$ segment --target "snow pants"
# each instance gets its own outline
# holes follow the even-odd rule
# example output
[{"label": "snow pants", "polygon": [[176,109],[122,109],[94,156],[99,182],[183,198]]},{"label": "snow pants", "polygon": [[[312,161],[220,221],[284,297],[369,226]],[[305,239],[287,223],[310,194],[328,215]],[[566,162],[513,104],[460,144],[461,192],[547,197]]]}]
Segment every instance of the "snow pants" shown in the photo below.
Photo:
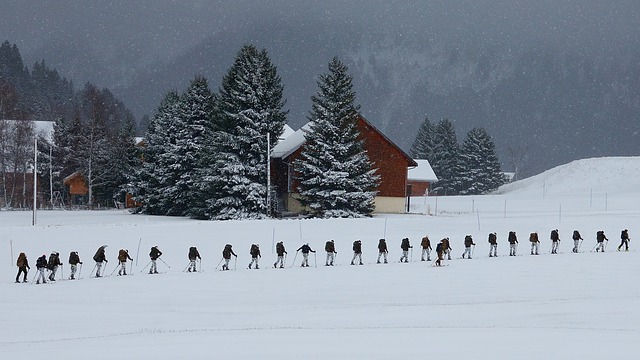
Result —
[{"label": "snow pants", "polygon": [[19,282],[19,278],[22,273],[23,275],[23,282],[27,282],[27,268],[26,266],[23,266],[19,267],[15,282]]},{"label": "snow pants", "polygon": [[326,261],[325,265],[328,266],[333,266],[334,264],[335,256],[335,252],[327,252],[326,257]]},{"label": "snow pants", "polygon": [[118,272],[118,275],[127,275],[126,270],[127,262],[125,261],[120,261],[120,268]]},{"label": "snow pants", "polygon": [[157,260],[151,260],[151,265],[150,267],[149,274],[156,274],[158,273],[157,268]]},{"label": "snow pants", "polygon": [[188,268],[188,272],[196,272],[197,270],[196,265],[196,259],[191,260],[190,258],[190,262]]},{"label": "snow pants", "polygon": [[355,265],[356,263],[356,259],[360,260],[359,261],[359,265],[362,265],[362,253],[354,253],[354,255],[351,262],[351,265]]},{"label": "snow pants", "polygon": [[258,257],[252,257],[252,259],[248,267],[250,269],[251,269],[253,264],[255,264],[255,269],[259,269],[258,261]]},{"label": "snow pants", "polygon": [[552,245],[551,252],[553,254],[557,254],[558,247],[559,245],[559,241],[552,241]]},{"label": "snow pants", "polygon": [[301,265],[301,267],[308,267],[308,259],[309,253],[302,253],[303,259]]},{"label": "snow pants", "polygon": [[75,275],[77,271],[78,265],[76,264],[71,264],[70,266],[71,272],[70,279],[75,279]]},{"label": "snow pants", "polygon": [[617,249],[620,250],[621,250],[622,247],[625,246],[625,251],[628,251],[629,249],[629,240],[627,239],[623,239],[622,241],[621,239],[621,244],[619,245]]},{"label": "snow pants", "polygon": [[531,245],[531,255],[538,255],[539,253],[539,242],[532,242]]},{"label": "snow pants", "polygon": [[430,261],[430,255],[431,249],[427,248],[423,248],[422,251],[421,257],[421,261],[425,261],[425,254],[426,256],[426,261]]},{"label": "snow pants", "polygon": [[385,265],[388,261],[387,260],[387,252],[385,251],[380,251],[377,259],[377,263],[380,263],[381,256],[382,258],[383,256],[384,260]]},{"label": "snow pants", "polygon": [[37,269],[38,273],[36,283],[39,284],[40,282],[45,283],[46,283],[45,276],[45,268],[43,267]]},{"label": "snow pants", "polygon": [[467,247],[465,247],[465,249],[463,253],[462,258],[465,258],[465,255],[467,255],[468,259],[471,259],[471,246]]},{"label": "snow pants", "polygon": [[97,262],[96,265],[96,272],[95,277],[101,277],[102,275],[101,271],[103,264],[103,262]]},{"label": "snow pants", "polygon": [[283,268],[284,266],[284,255],[278,255],[277,258],[276,262],[274,264],[274,268],[276,268],[280,263],[280,268]]},{"label": "snow pants", "polygon": [[596,247],[596,252],[600,251],[603,252],[605,251],[605,244],[603,240],[602,242],[598,242],[597,246]]},{"label": "snow pants", "polygon": [[574,240],[574,246],[572,250],[573,253],[578,253],[580,242],[579,238],[578,240]]},{"label": "snow pants", "polygon": [[497,244],[490,244],[490,248],[489,255],[491,257],[496,257],[497,255]]},{"label": "snow pants", "polygon": [[222,267],[222,270],[229,270],[229,263],[230,259],[225,258],[224,261],[224,263]]},{"label": "snow pants", "polygon": [[517,247],[517,243],[510,243],[510,256],[516,256]]},{"label": "snow pants", "polygon": [[444,250],[444,254],[446,254],[448,260],[451,260],[451,249],[446,249],[448,250]]},{"label": "snow pants", "polygon": [[400,259],[400,262],[403,262],[408,263],[409,259],[409,251],[407,250],[403,250],[402,253],[402,255]]},{"label": "snow pants", "polygon": [[49,280],[51,281],[55,281],[55,278],[57,270],[59,266],[57,265],[53,267],[54,268],[49,271],[51,271],[49,276]]}]

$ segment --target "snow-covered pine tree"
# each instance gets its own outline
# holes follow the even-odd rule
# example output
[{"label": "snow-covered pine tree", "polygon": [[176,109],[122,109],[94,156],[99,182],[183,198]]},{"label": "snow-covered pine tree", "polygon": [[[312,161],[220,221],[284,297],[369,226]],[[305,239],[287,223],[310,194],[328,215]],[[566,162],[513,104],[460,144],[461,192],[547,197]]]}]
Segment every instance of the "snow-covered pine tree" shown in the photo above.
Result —
[{"label": "snow-covered pine tree", "polygon": [[370,216],[374,209],[374,199],[379,178],[365,150],[356,125],[358,106],[354,105],[355,95],[352,86],[352,78],[347,74],[348,68],[335,57],[329,64],[328,73],[320,76],[316,95],[312,97],[312,109],[309,116],[311,130],[305,136],[305,143],[300,160],[296,162],[295,167],[299,175],[301,203],[306,206],[314,217],[357,217]]},{"label": "snow-covered pine tree", "polygon": [[459,157],[459,147],[453,125],[448,119],[443,119],[435,126],[434,135],[433,160],[429,159],[432,168],[439,179],[433,191],[441,195],[454,195],[458,193],[455,187],[455,183],[457,176],[456,170]]},{"label": "snow-covered pine tree", "polygon": [[491,138],[484,128],[475,128],[469,131],[461,149],[458,171],[459,176],[458,180],[460,194],[465,195],[470,195],[483,194],[496,189],[504,183],[505,179],[500,169],[500,163],[495,152],[495,147]]},{"label": "snow-covered pine tree", "polygon": [[425,119],[420,126],[417,134],[413,144],[410,151],[412,158],[417,159],[426,159],[430,162],[434,159],[433,153],[434,149],[434,136],[435,126],[430,122],[428,118]]},{"label": "snow-covered pine tree", "polygon": [[215,133],[210,137],[216,154],[209,152],[209,157],[215,157],[216,166],[206,176],[211,185],[209,189],[213,197],[209,202],[209,214],[212,219],[262,218],[266,216],[267,190],[267,133],[270,139],[271,149],[276,144],[286,122],[287,111],[282,110],[285,104],[281,79],[270,59],[266,50],[259,50],[251,45],[245,45],[239,50],[233,65],[223,79],[222,88],[216,98],[214,121]]}]

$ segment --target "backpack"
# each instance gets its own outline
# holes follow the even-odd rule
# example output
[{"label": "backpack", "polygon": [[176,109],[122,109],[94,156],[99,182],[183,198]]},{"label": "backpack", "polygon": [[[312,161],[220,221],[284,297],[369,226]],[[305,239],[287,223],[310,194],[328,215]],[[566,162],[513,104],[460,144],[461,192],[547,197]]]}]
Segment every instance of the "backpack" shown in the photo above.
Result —
[{"label": "backpack", "polygon": [[442,243],[438,243],[436,247],[436,251],[437,253],[442,252]]},{"label": "backpack", "polygon": [[79,257],[77,253],[75,252],[71,252],[69,256],[69,264],[70,264],[74,265],[79,263]]},{"label": "backpack", "polygon": [[496,234],[492,233],[490,233],[489,236],[488,240],[490,244],[492,244],[496,243],[497,239],[497,238]]},{"label": "backpack", "polygon": [[258,248],[256,244],[252,244],[250,250],[250,255],[254,256],[258,256],[257,255],[259,251]]},{"label": "backpack", "polygon": [[573,233],[573,237],[572,235],[573,240],[579,240],[581,236],[580,235],[578,231],[579,230],[574,230]]},{"label": "backpack", "polygon": [[197,254],[197,250],[196,247],[190,247],[188,257],[191,258],[196,258]]},{"label": "backpack", "polygon": [[409,240],[408,238],[404,238],[403,240],[402,238],[401,248],[408,248],[410,247]]},{"label": "backpack", "polygon": [[41,268],[46,267],[47,263],[46,256],[42,255],[44,256],[39,257],[36,262],[36,266],[37,268]]}]

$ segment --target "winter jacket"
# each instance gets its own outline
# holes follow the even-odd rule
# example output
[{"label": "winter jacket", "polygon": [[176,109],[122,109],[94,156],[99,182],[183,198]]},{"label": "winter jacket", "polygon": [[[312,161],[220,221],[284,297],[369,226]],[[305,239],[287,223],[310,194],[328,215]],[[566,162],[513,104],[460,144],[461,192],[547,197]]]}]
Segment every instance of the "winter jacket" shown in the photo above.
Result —
[{"label": "winter jacket", "polygon": [[335,253],[335,244],[333,240],[329,241],[327,241],[325,245],[325,251],[329,253]]},{"label": "winter jacket", "polygon": [[560,241],[558,231],[557,229],[553,230],[552,230],[550,235],[550,239],[554,242]]},{"label": "winter jacket", "polygon": [[497,237],[496,233],[490,233],[488,237],[488,242],[492,245],[496,245],[497,243]]},{"label": "winter jacket", "polygon": [[254,258],[261,257],[261,255],[260,250],[258,246],[254,244],[253,246],[252,244],[250,251],[250,255]]},{"label": "winter jacket", "polygon": [[602,241],[607,240],[608,242],[608,237],[607,239],[603,231],[598,231],[597,234],[597,242],[604,242]]},{"label": "winter jacket", "polygon": [[441,256],[443,250],[443,246],[442,242],[441,242],[436,245],[436,253],[439,255],[437,256]]},{"label": "winter jacket", "polygon": [[357,254],[362,253],[361,246],[361,242],[362,241],[358,240],[353,243],[353,252]]},{"label": "winter jacket", "polygon": [[628,230],[626,229],[621,232],[621,240],[625,241],[629,240]]},{"label": "winter jacket", "polygon": [[388,252],[387,245],[385,239],[381,239],[379,240],[378,249],[380,253],[384,253]]},{"label": "winter jacket", "polygon": [[237,255],[233,252],[232,247],[231,245],[226,245],[224,249],[222,254],[224,259],[230,259],[232,255],[237,257]]},{"label": "winter jacket", "polygon": [[427,235],[426,237],[423,237],[421,243],[421,247],[424,249],[431,249],[430,240]]},{"label": "winter jacket", "polygon": [[197,259],[201,259],[200,255],[196,247],[190,247],[188,255],[188,257],[190,261],[194,261]]},{"label": "winter jacket", "polygon": [[529,239],[531,243],[535,243],[539,242],[538,238],[538,234],[535,232],[530,234],[530,239]]},{"label": "winter jacket", "polygon": [[508,241],[511,245],[512,244],[518,243],[516,233],[514,231],[510,231],[509,234]]},{"label": "winter jacket", "polygon": [[76,252],[71,252],[69,256],[69,264],[74,265],[78,265],[76,264],[80,263],[80,259],[78,253]]},{"label": "winter jacket", "polygon": [[276,244],[276,252],[278,256],[283,256],[287,253],[284,246],[282,242],[280,242]]},{"label": "winter jacket", "polygon": [[476,244],[473,241],[471,236],[470,235],[466,235],[468,236],[465,236],[465,240],[464,241],[465,247],[470,247]]},{"label": "winter jacket", "polygon": [[573,240],[582,240],[581,236],[578,230],[574,230],[572,236]]},{"label": "winter jacket", "polygon": [[105,246],[101,246],[94,255],[93,260],[99,263],[102,262],[107,261],[105,253]]},{"label": "winter jacket", "polygon": [[57,252],[53,252],[50,256],[47,264],[47,268],[51,270],[60,265],[62,265],[61,261],[60,263],[59,255]]},{"label": "winter jacket", "polygon": [[307,244],[305,244],[296,250],[298,251],[302,251],[303,254],[308,254],[310,252],[314,252],[315,254],[315,251],[311,249],[309,245]]},{"label": "winter jacket", "polygon": [[441,240],[443,251],[451,250],[452,248],[450,246],[450,242],[449,238],[445,238]]},{"label": "winter jacket", "polygon": [[410,247],[411,249],[412,247],[408,238],[403,238],[401,244],[401,249],[404,251],[408,251]]},{"label": "winter jacket", "polygon": [[28,262],[28,260],[25,253],[20,253],[17,259],[16,265],[18,266],[16,267],[26,267],[30,269]]},{"label": "winter jacket", "polygon": [[47,266],[47,262],[46,255],[43,255],[37,259],[36,263],[36,267],[39,269],[44,268]]},{"label": "winter jacket", "polygon": [[121,262],[125,262],[128,260],[133,260],[125,249],[121,249],[120,251],[119,249],[118,261]]},{"label": "winter jacket", "polygon": [[155,246],[153,247],[152,247],[150,252],[149,255],[151,260],[157,260],[162,254],[162,252]]}]

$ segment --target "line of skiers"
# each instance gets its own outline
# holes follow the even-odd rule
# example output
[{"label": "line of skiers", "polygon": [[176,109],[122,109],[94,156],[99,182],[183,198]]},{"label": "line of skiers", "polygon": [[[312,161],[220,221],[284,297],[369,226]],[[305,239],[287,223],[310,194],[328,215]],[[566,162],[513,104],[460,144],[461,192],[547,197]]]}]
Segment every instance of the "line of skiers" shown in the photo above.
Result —
[{"label": "line of skiers", "polygon": [[[37,276],[36,284],[46,283],[45,269],[49,271],[48,281],[55,281],[57,271],[63,265],[60,260],[59,253],[54,251],[48,258],[44,254],[36,260]],[[449,237],[445,237],[437,245],[435,249],[437,256],[433,266],[441,266],[444,259],[451,260],[451,249]],[[107,244],[98,248],[93,258],[95,262],[95,278],[103,277],[103,266],[107,263],[106,252]],[[15,282],[19,283],[19,277],[23,276],[22,282],[27,283],[27,275],[30,268],[26,254],[22,252],[18,255],[17,263],[18,271]],[[120,249],[118,253],[118,276],[127,275],[127,267],[128,261],[134,262],[126,249]],[[158,274],[157,260],[161,260],[162,253],[157,246],[152,246],[149,255],[150,261],[144,269],[150,265],[149,274]],[[76,279],[76,274],[83,264],[77,251],[72,251],[69,256],[69,261],[71,272],[69,279]],[[197,261],[202,259],[196,247],[190,247],[188,254],[189,263],[185,271],[190,272],[197,272]],[[326,258],[325,266],[333,266],[337,253],[334,240],[328,240],[325,245]],[[282,241],[276,244],[277,261],[273,264],[273,268],[284,268],[286,261],[287,252]],[[363,265],[362,258],[362,243],[360,239],[353,242],[353,256],[350,265]],[[431,261],[431,241],[427,235],[421,239],[421,261]],[[232,244],[226,244],[222,252],[222,270],[230,270],[229,263],[232,256],[237,257],[232,248]],[[252,244],[250,248],[251,261],[248,266],[249,269],[259,269],[260,249],[258,244]],[[296,250],[296,257],[299,251],[302,255],[301,267],[309,267],[309,253],[317,253],[306,243]],[[608,240],[603,230],[596,232],[596,245],[592,251],[604,253]],[[384,264],[388,263],[388,247],[385,239],[379,239],[377,265],[383,260]],[[471,235],[466,235],[464,241],[464,251],[461,258],[471,259],[475,245]],[[402,252],[399,262],[409,263],[409,253],[412,247],[408,238],[403,238],[400,245]],[[516,256],[518,241],[515,230],[508,233],[509,256]],[[529,241],[531,245],[531,255],[539,255],[540,240],[536,231],[529,234]],[[497,233],[493,232],[488,235],[489,249],[489,257],[497,257]],[[553,229],[550,235],[551,245],[551,254],[557,254],[560,238],[558,229]],[[621,242],[617,250],[629,251],[629,239],[628,229],[623,229],[621,233]],[[578,253],[583,239],[578,230],[574,230],[572,236],[574,243],[572,253]]]}]

